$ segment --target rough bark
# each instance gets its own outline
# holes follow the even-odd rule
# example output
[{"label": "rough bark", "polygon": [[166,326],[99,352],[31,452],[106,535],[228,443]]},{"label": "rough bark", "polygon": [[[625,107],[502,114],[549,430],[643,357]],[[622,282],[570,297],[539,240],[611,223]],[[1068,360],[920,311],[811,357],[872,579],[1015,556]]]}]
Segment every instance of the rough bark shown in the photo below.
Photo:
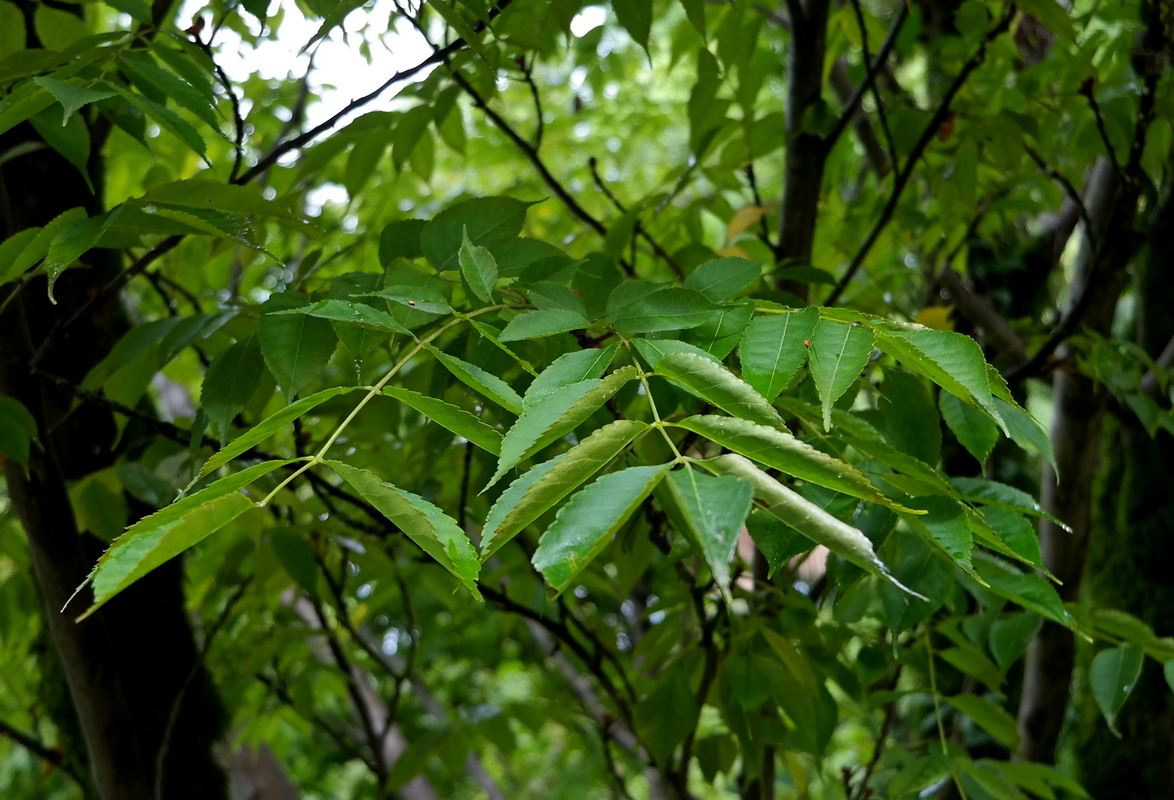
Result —
[{"label": "rough bark", "polygon": [[[75,397],[58,385],[45,382],[30,365],[50,331],[62,325],[120,266],[107,251],[93,251],[81,268],[68,271],[57,284],[57,305],[49,303],[44,279],[32,280],[0,316],[0,392],[20,400],[35,417],[45,450],[33,452],[28,473],[9,460],[5,468],[9,498],[29,540],[34,576],[44,602],[44,621],[56,650],[85,742],[89,777],[102,800],[154,800],[156,755],[173,703],[197,657],[183,602],[181,569],[177,561],[166,565],[81,624],[73,621],[89,600],[85,592],[63,613],[63,606],[90,571],[105,544],[78,530],[68,498],[68,482],[112,465],[138,434],[132,426],[116,447],[115,422],[108,411],[88,403],[73,409]],[[70,207],[82,206],[92,215],[102,210],[77,170],[54,151],[45,147],[0,164],[0,238],[49,221]],[[225,797],[224,774],[212,759],[211,748],[220,731],[220,708],[202,669],[185,695],[164,764],[164,796]],[[37,368],[77,385],[129,326],[116,297],[78,319],[68,334],[41,352]],[[39,138],[32,126],[23,123],[0,136],[0,152]],[[91,129],[95,145],[89,172],[96,186],[101,186],[102,121],[97,119]],[[29,46],[37,46],[36,32],[29,25]],[[33,3],[20,3],[30,21]]]},{"label": "rough bark", "polygon": [[826,33],[829,3],[825,0],[792,0],[788,4],[791,26],[791,35],[786,64],[787,92],[785,113],[787,142],[777,260],[810,264],[817,218],[820,190],[827,150],[823,137],[802,131],[805,113],[821,99],[823,65],[826,46]]},{"label": "rough bark", "polygon": [[[1102,452],[1105,465],[1097,482],[1083,601],[1095,608],[1122,609],[1149,624],[1158,636],[1174,636],[1174,577],[1168,568],[1174,561],[1174,507],[1169,498],[1169,488],[1174,481],[1174,454],[1168,432],[1151,437],[1128,408],[1119,408],[1107,421]],[[1073,744],[1080,776],[1085,787],[1100,800],[1164,796],[1174,784],[1174,698],[1158,664],[1147,658],[1141,676],[1116,722],[1123,736],[1117,739],[1105,725],[1085,678],[1078,694],[1078,722],[1073,731]],[[1150,225],[1146,257],[1140,260],[1135,284],[1138,306],[1136,343],[1154,357],[1173,357],[1174,316],[1168,312],[1174,300],[1174,284],[1170,279],[1174,256],[1174,243],[1167,234],[1174,223],[1174,196],[1168,193]],[[1083,661],[1091,660],[1092,648],[1085,648]]]},{"label": "rough bark", "polygon": [[[1102,421],[1107,397],[1104,388],[1074,370],[1058,369],[1053,379],[1053,414],[1051,436],[1058,470],[1046,468],[1042,488],[1042,505],[1072,528],[1070,533],[1046,519],[1040,523],[1041,550],[1046,567],[1062,582],[1058,592],[1066,603],[1078,599],[1086,558],[1091,522],[1092,487],[1099,463]],[[1138,201],[1137,185],[1121,187],[1103,159],[1094,169],[1084,201],[1096,230],[1086,233],[1069,290],[1065,315],[1084,305],[1083,328],[1101,335],[1108,335],[1133,248],[1132,229]],[[1070,631],[1048,622],[1028,649],[1018,721],[1021,739],[1020,755],[1027,760],[1052,763],[1069,699],[1076,646]],[[1069,355],[1064,346],[1057,355]]]}]

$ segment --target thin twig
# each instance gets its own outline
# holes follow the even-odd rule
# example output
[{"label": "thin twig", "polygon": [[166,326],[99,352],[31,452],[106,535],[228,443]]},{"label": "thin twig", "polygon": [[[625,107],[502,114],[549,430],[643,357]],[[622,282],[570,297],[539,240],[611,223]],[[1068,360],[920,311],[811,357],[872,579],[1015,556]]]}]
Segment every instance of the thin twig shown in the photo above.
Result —
[{"label": "thin twig", "polygon": [[298,715],[315,727],[325,732],[345,754],[359,760],[370,769],[373,773],[378,774],[374,763],[363,754],[361,747],[342,731],[319,715],[314,713],[303,711],[293,699],[288,690],[279,679],[271,678],[263,674],[259,674],[255,677],[273,692],[280,702],[287,706]]},{"label": "thin twig", "polygon": [[544,132],[544,124],[543,112],[539,90],[532,74],[532,65],[526,62],[523,55],[519,60],[520,69],[530,90],[535,110],[536,120],[536,127],[533,147],[537,150],[542,144]]},{"label": "thin twig", "polygon": [[1115,149],[1109,138],[1099,103],[1095,96],[1093,79],[1088,78],[1081,86],[1077,92],[1085,97],[1094,116],[1097,129],[1114,172],[1119,179],[1123,179],[1123,173],[1117,157]]},{"label": "thin twig", "polygon": [[824,305],[834,305],[853,278],[892,217],[902,193],[909,181],[922,155],[947,118],[952,102],[973,71],[981,65],[991,42],[1007,30],[1017,9],[1011,4],[997,25],[987,33],[976,51],[967,62],[949,87],[895,180],[891,194],[878,219],[849,265],[848,269],[835,286]]},{"label": "thin twig", "polygon": [[4,736],[23,747],[44,761],[59,769],[80,786],[85,787],[86,783],[71,764],[67,763],[62,754],[49,747],[34,737],[15,728],[0,719],[0,735]]},{"label": "thin twig", "polygon": [[[414,66],[397,72],[373,91],[351,102],[338,112],[309,130],[276,146],[253,166],[232,182],[239,184],[247,184],[275,163],[287,153],[303,147],[321,134],[333,128],[340,120],[376,99],[392,86],[408,80],[429,67],[445,62],[455,53],[463,49],[467,44],[463,38],[457,38],[452,43],[435,50],[432,54]],[[500,0],[488,13],[491,20],[498,16],[513,0]],[[485,23],[479,21],[474,26],[475,33],[485,29]]]},{"label": "thin twig", "polygon": [[1082,198],[1068,179],[1056,170],[1048,165],[1039,153],[1025,143],[1024,148],[1031,159],[1036,163],[1038,167],[1054,181],[1059,184],[1076,208],[1079,216],[1085,224],[1086,235],[1092,238],[1097,236]]},{"label": "thin twig", "polygon": [[243,158],[243,143],[245,128],[241,113],[239,100],[228,77],[222,68],[215,60],[211,44],[211,37],[207,43],[203,42],[197,33],[193,35],[196,45],[204,51],[212,65],[219,81],[228,95],[232,106],[235,133],[234,138],[235,157],[233,166],[228,183],[234,182],[239,174]]},{"label": "thin twig", "polygon": [[239,584],[226,603],[224,608],[208,633],[172,703],[156,758],[155,781],[155,800],[163,800],[164,767],[171,739],[187,690],[199,671],[214,640],[227,621],[230,614],[253,580],[252,575]]},{"label": "thin twig", "polygon": [[[902,2],[883,43],[873,59],[869,63],[865,78],[846,102],[835,126],[825,140],[825,146],[829,151],[850,122],[865,92],[871,89],[895,45],[901,29],[909,13],[909,3]],[[914,163],[921,154],[916,148],[910,156],[910,163]],[[881,102],[878,94],[876,98],[878,110],[884,120]],[[939,120],[936,125],[932,119],[930,126],[935,133],[940,124]],[[948,107],[949,101],[953,98],[953,93],[948,93],[944,105]],[[891,154],[894,160],[893,169],[897,168],[895,151]],[[861,23],[862,34],[866,36],[863,23]],[[885,133],[891,138],[885,122]],[[964,70],[963,80],[969,72]],[[984,41],[983,52],[987,43]],[[1007,18],[1006,25],[1011,21]],[[867,48],[865,54],[867,60]]]},{"label": "thin twig", "polygon": [[[898,155],[882,99],[877,86],[876,76],[887,59],[887,53],[874,64],[869,52],[868,34],[860,0],[851,0],[852,5],[860,31],[862,53],[865,63],[872,74],[866,80],[877,107],[877,112],[886,140],[893,171],[898,169]],[[908,12],[907,4],[902,3],[892,27],[883,44],[891,46],[890,41],[895,44],[897,36]]]},{"label": "thin twig", "polygon": [[744,171],[748,184],[751,189],[753,199],[756,206],[764,210],[764,212],[759,219],[760,230],[759,234],[759,238],[773,253],[775,246],[771,240],[765,212],[765,208],[759,189],[755,170],[752,162],[745,164]]},{"label": "thin twig", "polygon": [[343,674],[352,703],[359,718],[369,746],[373,754],[374,771],[380,785],[384,784],[388,775],[388,765],[384,763],[380,744],[382,740],[382,733],[376,730],[370,707],[363,696],[356,672],[336,634],[329,624],[322,606],[317,598],[310,596],[309,600],[320,623],[320,628],[338,668]]},{"label": "thin twig", "polygon": [[592,155],[588,160],[588,165],[597,189],[604,194],[617,210],[622,214],[627,213],[627,208],[604,183],[598,171],[597,159]]},{"label": "thin twig", "polygon": [[[634,234],[644,239],[650,246],[656,255],[666,262],[680,278],[685,278],[684,273],[680,266],[648,232],[641,222],[637,220],[634,230]],[[628,209],[605,184],[598,172],[598,163],[593,155],[588,161],[589,168],[596,186],[611,202],[616,209],[622,214],[626,214]],[[635,255],[633,251],[632,260],[635,264]]]}]

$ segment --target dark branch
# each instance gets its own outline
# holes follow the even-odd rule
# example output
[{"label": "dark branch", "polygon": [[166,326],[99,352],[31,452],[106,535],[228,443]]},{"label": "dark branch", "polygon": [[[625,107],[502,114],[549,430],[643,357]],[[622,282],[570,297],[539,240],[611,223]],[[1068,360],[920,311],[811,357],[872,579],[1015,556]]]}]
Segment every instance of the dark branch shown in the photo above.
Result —
[{"label": "dark branch", "polygon": [[[886,37],[876,55],[869,62],[868,55],[867,35],[858,0],[853,1],[862,35],[863,50],[868,66],[865,78],[845,103],[836,125],[826,139],[826,147],[830,150],[851,121],[865,92],[872,91],[888,142],[893,169],[897,170],[897,156],[880,96],[875,87],[876,80],[894,47],[901,29],[909,13],[908,3],[900,3],[896,18],[892,22]],[[920,154],[915,150],[910,159]]]},{"label": "dark branch", "polygon": [[1096,126],[1110,162],[1116,175],[1120,180],[1123,176],[1122,169],[1117,158],[1116,151],[1109,138],[1099,103],[1095,95],[1093,82],[1091,78],[1085,81],[1079,89],[1079,93],[1085,96],[1094,115]]},{"label": "dark branch", "polygon": [[59,769],[84,788],[85,782],[72,766],[66,762],[61,753],[50,748],[34,737],[15,728],[0,719],[0,735],[4,736],[23,747],[44,761]]},{"label": "dark branch", "polygon": [[219,64],[215,60],[210,41],[206,43],[200,39],[199,34],[193,36],[196,43],[205,53],[212,64],[218,79],[230,98],[233,114],[235,135],[234,140],[235,158],[229,181],[230,183],[234,182],[239,174],[243,158],[244,122],[241,113],[239,100],[228,77]]},{"label": "dark branch", "polygon": [[1095,236],[1091,220],[1082,198],[1070,181],[1056,170],[1050,167],[1030,145],[1024,144],[1025,150],[1029,156],[1036,164],[1044,172],[1064,190],[1066,195],[1076,208],[1080,219],[1085,223],[1087,236]]},{"label": "dark branch", "polygon": [[1016,10],[1014,6],[1010,6],[997,25],[988,32],[976,51],[967,62],[949,87],[901,170],[896,177],[891,194],[878,219],[854,257],[844,275],[838,282],[825,302],[826,305],[834,305],[853,278],[892,217],[902,193],[909,181],[922,155],[949,115],[950,105],[970,76],[983,62],[991,42],[1008,29]]},{"label": "dark branch", "polygon": [[[245,185],[273,165],[286,153],[302,148],[323,133],[333,128],[340,120],[376,99],[392,86],[410,79],[429,67],[444,63],[455,53],[463,49],[467,44],[463,38],[457,38],[452,43],[437,49],[429,56],[414,66],[396,73],[370,93],[353,101],[331,117],[311,129],[277,145],[248,170],[232,182]],[[489,12],[490,19],[496,18],[513,0],[500,0]],[[486,24],[479,22],[473,27],[477,33],[484,29]]]},{"label": "dark branch", "polygon": [[208,633],[172,703],[156,758],[155,781],[155,800],[163,800],[163,790],[165,766],[171,738],[188,688],[197,675],[216,636],[226,623],[232,611],[251,583],[254,577],[249,576],[236,588]]}]

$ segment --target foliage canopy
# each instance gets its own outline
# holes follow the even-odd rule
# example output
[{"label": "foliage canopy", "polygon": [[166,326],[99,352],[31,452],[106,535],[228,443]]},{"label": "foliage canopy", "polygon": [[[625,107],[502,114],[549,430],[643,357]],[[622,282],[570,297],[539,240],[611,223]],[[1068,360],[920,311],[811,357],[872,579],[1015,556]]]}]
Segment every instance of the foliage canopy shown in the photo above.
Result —
[{"label": "foliage canopy", "polygon": [[[1147,207],[1162,206],[1174,134],[1163,4],[974,0],[958,3],[789,1],[775,11],[751,2],[440,0],[423,4],[214,2],[196,16],[135,0],[68,6],[0,0],[0,170],[34,157],[62,158],[81,191],[0,242],[0,316],[40,313],[53,322],[28,345],[3,325],[4,370],[68,391],[67,408],[39,408],[14,377],[0,385],[0,439],[12,495],[57,458],[52,432],[89,407],[112,419],[100,461],[67,480],[74,525],[104,549],[67,613],[88,625],[121,613],[131,589],[182,553],[185,606],[200,643],[147,774],[162,794],[170,739],[187,691],[207,679],[233,745],[270,748],[304,797],[926,797],[953,790],[968,798],[1087,796],[1068,768],[1020,748],[1024,652],[1045,621],[1101,643],[1088,671],[1094,700],[1113,729],[1143,666],[1174,672],[1174,643],[1129,614],[1077,604],[1042,557],[1038,529],[1068,512],[1038,501],[1042,470],[1068,468],[1048,434],[1056,363],[1108,387],[1122,415],[1152,434],[1174,431],[1165,365],[1128,338],[1138,297],[1120,294]],[[76,737],[46,703],[50,638],[27,517],[13,500],[0,529],[0,721],[17,736],[0,774],[6,797],[112,797],[85,721]],[[267,53],[288,42],[295,19],[312,23],[304,54],[343,43],[371,60],[382,47],[424,53],[362,98],[319,82],[313,58],[301,57],[298,76],[229,78],[226,51]],[[1092,204],[1095,180],[1114,181],[1117,217]],[[1113,292],[1105,324],[1085,316],[1097,291]],[[11,205],[54,188],[6,183]],[[54,374],[52,359],[74,351],[74,374]],[[93,327],[109,346],[83,346]]]}]

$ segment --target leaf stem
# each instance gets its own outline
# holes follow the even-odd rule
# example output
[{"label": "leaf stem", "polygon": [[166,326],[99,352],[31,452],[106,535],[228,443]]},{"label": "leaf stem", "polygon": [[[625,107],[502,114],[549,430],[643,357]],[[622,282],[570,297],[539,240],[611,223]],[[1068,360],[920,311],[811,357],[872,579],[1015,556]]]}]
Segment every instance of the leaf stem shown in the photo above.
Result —
[{"label": "leaf stem", "polygon": [[421,340],[417,340],[415,346],[394,365],[377,383],[373,385],[342,422],[337,426],[314,456],[283,480],[264,498],[257,503],[258,507],[264,507],[283,489],[303,473],[322,462],[326,453],[363,408],[378,394],[397,373],[429,344],[453,327],[479,314],[502,309],[502,305],[494,305],[463,314],[445,324]]}]

